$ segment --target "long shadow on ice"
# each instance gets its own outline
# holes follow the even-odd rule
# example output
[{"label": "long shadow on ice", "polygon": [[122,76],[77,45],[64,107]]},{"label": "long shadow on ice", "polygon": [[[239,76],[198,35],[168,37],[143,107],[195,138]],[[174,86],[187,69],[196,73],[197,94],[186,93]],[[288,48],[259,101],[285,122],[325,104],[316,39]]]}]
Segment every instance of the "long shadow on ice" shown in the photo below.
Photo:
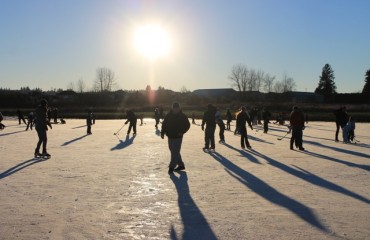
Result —
[{"label": "long shadow on ice", "polygon": [[[186,172],[179,172],[179,177],[174,174],[170,174],[170,177],[174,184],[176,188],[178,195],[178,203],[182,222],[183,222],[184,231],[180,239],[188,240],[199,239],[206,239],[208,240],[217,239],[214,233],[206,219],[192,198],[190,194],[187,175]],[[171,239],[179,239],[172,225],[171,230]]]},{"label": "long shadow on ice", "polygon": [[303,151],[302,153],[315,157],[331,161],[343,164],[348,166],[351,167],[359,168],[368,171],[370,171],[370,166],[368,165],[364,165],[353,163],[338,159],[328,156],[312,152],[307,151]]},{"label": "long shadow on ice", "polygon": [[343,194],[363,202],[369,204],[370,204],[370,200],[345,188],[338,185],[322,178],[301,168],[297,167],[293,168],[273,159],[262,154],[256,151],[254,151],[250,154],[253,154],[262,158],[266,160],[270,165],[275,167],[283,171],[301,179],[314,185],[339,193]]},{"label": "long shadow on ice", "polygon": [[0,134],[0,137],[3,136],[11,135],[21,133],[26,131],[24,130],[20,130],[22,131],[19,131],[7,133]]},{"label": "long shadow on ice", "polygon": [[0,179],[2,179],[11,175],[23,169],[31,166],[37,163],[43,162],[47,160],[48,159],[40,159],[36,158],[38,159],[33,159],[27,160],[1,173],[0,174]]},{"label": "long shadow on ice", "polygon": [[284,208],[291,212],[306,222],[322,231],[329,233],[330,232],[320,221],[312,210],[303,204],[281,193],[260,179],[236,165],[226,158],[216,152],[210,154],[214,159],[224,166],[226,171],[233,177],[260,196],[274,204],[275,204]]},{"label": "long shadow on ice", "polygon": [[75,142],[84,138],[88,136],[89,135],[84,135],[80,137],[78,137],[76,138],[66,142],[61,145],[61,146],[65,146]]},{"label": "long shadow on ice", "polygon": [[132,136],[130,139],[129,135],[126,135],[125,141],[124,141],[120,139],[119,138],[119,143],[114,147],[110,149],[111,151],[116,150],[124,149],[125,148],[132,144],[133,144],[133,142],[135,138],[135,136]]},{"label": "long shadow on ice", "polygon": [[304,143],[306,143],[320,147],[330,149],[339,152],[356,156],[360,157],[369,158],[370,158],[370,155],[363,153],[354,151],[341,148],[335,147],[330,146],[322,144],[318,142],[308,141],[304,141]]},{"label": "long shadow on ice", "polygon": [[244,157],[248,159],[252,162],[257,164],[261,164],[259,160],[255,157],[253,155],[247,154],[247,152],[243,150],[238,149],[226,143],[224,143],[225,146],[239,153]]}]

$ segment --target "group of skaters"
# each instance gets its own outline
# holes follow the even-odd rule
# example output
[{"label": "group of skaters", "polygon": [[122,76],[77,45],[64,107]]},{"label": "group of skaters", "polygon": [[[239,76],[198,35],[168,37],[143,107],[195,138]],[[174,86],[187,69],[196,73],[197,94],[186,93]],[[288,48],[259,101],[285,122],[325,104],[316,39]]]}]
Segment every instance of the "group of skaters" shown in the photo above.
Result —
[{"label": "group of skaters", "polygon": [[[165,135],[168,137],[168,144],[171,154],[171,160],[169,166],[169,173],[180,170],[184,170],[185,166],[180,153],[183,135],[190,129],[190,123],[187,116],[181,111],[180,104],[176,102],[172,106],[171,110],[164,116],[163,109],[156,108],[154,111],[155,127],[157,130],[161,119],[163,119],[160,134],[163,139]],[[205,144],[203,148],[204,152],[211,152],[215,151],[215,136],[216,126],[219,126],[219,144],[225,143],[225,130],[231,131],[231,123],[234,118],[229,108],[226,113],[226,126],[223,120],[220,110],[212,104],[208,104],[202,118],[201,128],[204,133],[204,140]],[[52,129],[51,118],[48,114],[49,110],[47,100],[43,99],[35,111],[29,114],[27,124],[21,111],[17,111],[20,125],[23,121],[27,126],[26,130],[35,126],[36,131],[39,139],[34,152],[35,157],[40,157],[49,158],[50,154],[47,151],[47,132],[49,128]],[[243,150],[252,148],[248,139],[247,128],[247,124],[252,131],[253,125],[262,124],[257,117],[257,111],[254,107],[248,114],[247,108],[243,105],[235,115],[236,122],[234,134],[240,134],[240,145]],[[290,145],[291,151],[295,147],[304,152],[302,136],[307,119],[301,109],[294,105],[289,117],[289,130],[287,134],[291,132]],[[341,107],[333,112],[336,118],[336,126],[335,141],[339,141],[338,137],[340,128],[342,130],[344,143],[349,143],[354,141],[355,120],[347,114],[345,107]],[[128,136],[133,129],[133,137],[137,134],[137,117],[133,110],[126,111],[126,118],[125,125],[129,123],[127,134]],[[264,133],[268,133],[268,126],[272,115],[267,109],[263,109],[260,115],[264,121],[263,125]],[[87,134],[92,134],[91,127],[95,122],[95,115],[89,110],[86,118]],[[2,123],[3,117],[0,111],[0,130],[6,127]],[[195,124],[195,115],[193,112],[191,122]],[[285,122],[280,115],[277,123]],[[42,152],[39,151],[42,146]]]}]

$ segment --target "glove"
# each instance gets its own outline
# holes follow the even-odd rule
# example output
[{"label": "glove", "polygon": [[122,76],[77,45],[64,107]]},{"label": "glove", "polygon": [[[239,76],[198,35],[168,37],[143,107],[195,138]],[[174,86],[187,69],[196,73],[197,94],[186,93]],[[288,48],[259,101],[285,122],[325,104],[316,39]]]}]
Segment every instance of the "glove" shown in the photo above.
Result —
[{"label": "glove", "polygon": [[201,126],[202,131],[204,131],[204,126]]},{"label": "glove", "polygon": [[164,139],[164,134],[161,134],[161,138]]}]

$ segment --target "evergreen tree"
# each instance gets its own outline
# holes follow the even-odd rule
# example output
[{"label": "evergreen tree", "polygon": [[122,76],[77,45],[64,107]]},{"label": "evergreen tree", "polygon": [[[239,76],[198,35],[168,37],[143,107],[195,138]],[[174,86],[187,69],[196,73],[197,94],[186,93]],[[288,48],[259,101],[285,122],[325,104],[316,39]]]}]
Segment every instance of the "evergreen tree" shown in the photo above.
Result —
[{"label": "evergreen tree", "polygon": [[325,100],[327,100],[331,98],[336,92],[336,88],[334,80],[334,72],[329,64],[325,64],[325,65],[322,70],[322,74],[321,74],[318,86],[314,92],[324,96]]},{"label": "evergreen tree", "polygon": [[366,71],[365,78],[365,84],[363,89],[362,92],[365,95],[370,96],[370,69]]}]

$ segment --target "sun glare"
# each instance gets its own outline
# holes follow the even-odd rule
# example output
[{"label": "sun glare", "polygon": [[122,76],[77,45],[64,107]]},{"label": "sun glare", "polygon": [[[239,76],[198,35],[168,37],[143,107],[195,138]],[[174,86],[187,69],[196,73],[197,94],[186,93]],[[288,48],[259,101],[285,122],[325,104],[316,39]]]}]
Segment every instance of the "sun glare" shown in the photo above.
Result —
[{"label": "sun glare", "polygon": [[169,36],[165,29],[159,25],[152,25],[148,25],[141,27],[136,30],[134,38],[134,42],[135,46],[141,54],[150,59],[156,59],[169,53],[171,45]]}]

